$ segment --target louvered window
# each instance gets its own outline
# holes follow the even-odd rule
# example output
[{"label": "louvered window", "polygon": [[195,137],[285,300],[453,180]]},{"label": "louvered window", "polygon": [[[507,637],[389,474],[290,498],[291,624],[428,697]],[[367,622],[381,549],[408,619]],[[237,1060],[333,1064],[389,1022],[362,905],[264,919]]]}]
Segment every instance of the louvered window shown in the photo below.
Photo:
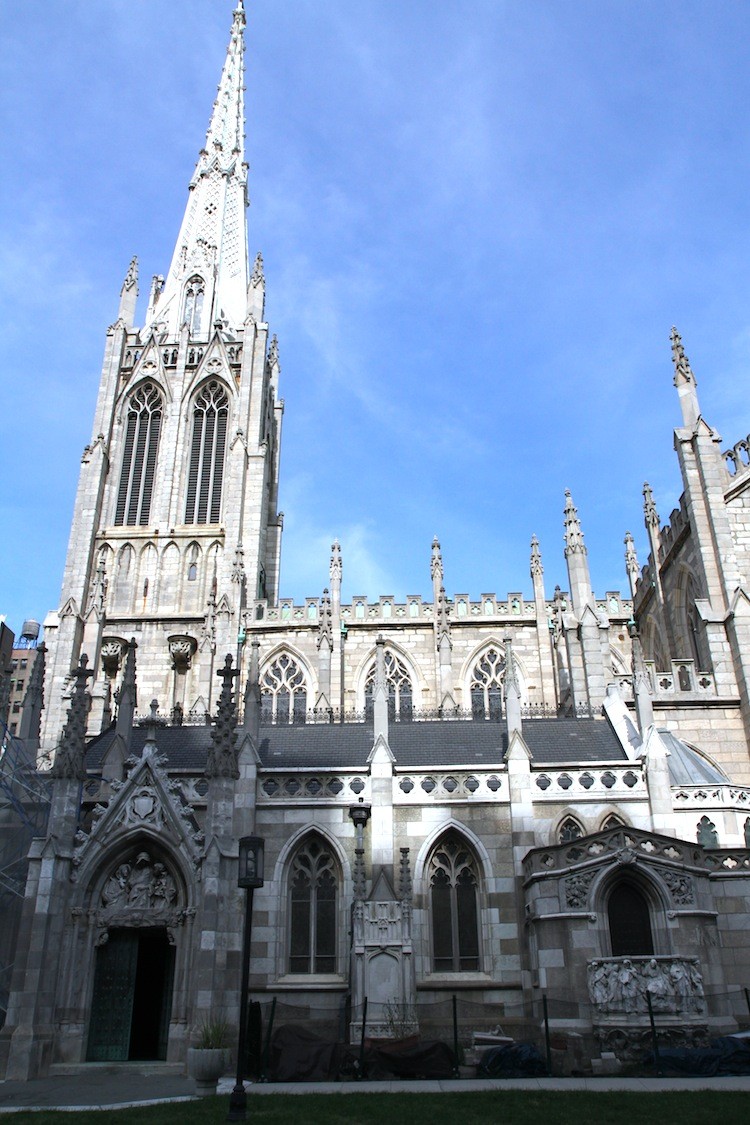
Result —
[{"label": "louvered window", "polygon": [[146,381],[132,396],[127,416],[122,469],[116,507],[115,525],[146,525],[149,521],[163,404],[160,393],[152,383]]},{"label": "louvered window", "polygon": [[219,522],[220,516],[228,410],[228,397],[225,389],[218,381],[212,380],[205,386],[196,400],[193,417],[193,431],[188,479],[185,524],[214,524]]}]

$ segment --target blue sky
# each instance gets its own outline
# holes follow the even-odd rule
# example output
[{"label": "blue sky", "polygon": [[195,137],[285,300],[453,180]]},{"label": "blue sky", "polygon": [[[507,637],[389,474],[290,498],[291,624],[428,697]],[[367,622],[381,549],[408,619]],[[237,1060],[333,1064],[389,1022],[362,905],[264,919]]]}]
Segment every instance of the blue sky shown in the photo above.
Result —
[{"label": "blue sky", "polygon": [[[250,251],[265,254],[268,320],[279,336],[285,411],[280,506],[286,512],[281,592],[301,598],[326,586],[330,539],[342,539],[345,594],[429,593],[430,542],[436,533],[442,542],[448,593],[529,591],[528,562],[531,533],[540,539],[548,596],[566,581],[562,540],[564,488],[570,488],[582,519],[595,591],[626,590],[622,540],[629,528],[645,562],[641,487],[649,479],[663,520],[678,501],[680,487],[671,431],[680,421],[667,336],[677,324],[698,380],[703,413],[730,445],[750,431],[750,223],[749,4],[660,0],[365,0],[250,0],[247,39],[247,153],[251,168]],[[57,606],[80,457],[90,435],[106,327],[116,316],[118,292],[132,253],[141,258],[141,317],[149,278],[168,266],[227,45],[232,0],[49,0],[43,5],[5,0],[1,32],[3,172],[0,182],[1,478],[0,610],[12,628]]]}]

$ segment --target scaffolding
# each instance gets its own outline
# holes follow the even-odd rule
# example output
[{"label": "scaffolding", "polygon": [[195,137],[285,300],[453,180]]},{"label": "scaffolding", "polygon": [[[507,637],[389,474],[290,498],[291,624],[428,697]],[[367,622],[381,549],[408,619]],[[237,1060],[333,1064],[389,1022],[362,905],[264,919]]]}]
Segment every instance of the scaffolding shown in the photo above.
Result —
[{"label": "scaffolding", "polygon": [[51,797],[51,783],[49,777],[37,770],[36,762],[22,741],[10,733],[6,724],[0,720],[0,1027],[4,1023],[11,980],[15,946],[28,869],[28,853],[32,838],[46,836]]}]

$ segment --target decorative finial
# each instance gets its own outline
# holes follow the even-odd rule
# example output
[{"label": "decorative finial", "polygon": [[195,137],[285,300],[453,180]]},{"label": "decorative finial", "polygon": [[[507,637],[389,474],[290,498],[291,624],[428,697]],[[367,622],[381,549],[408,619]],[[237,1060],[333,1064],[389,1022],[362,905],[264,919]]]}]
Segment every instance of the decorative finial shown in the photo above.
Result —
[{"label": "decorative finial", "polygon": [[532,535],[531,546],[530,571],[532,579],[543,574],[543,570],[539,545],[536,535]]},{"label": "decorative finial", "polygon": [[121,295],[130,290],[137,288],[138,278],[138,259],[135,255],[131,260],[130,264],[121,289]]},{"label": "decorative finial", "polygon": [[265,278],[264,280],[263,258],[261,252],[259,251],[256,256],[251,277],[250,284],[256,286],[264,284]]},{"label": "decorative finial", "polygon": [[233,661],[232,655],[228,653],[225,658],[224,665],[217,673],[222,682],[215,723],[211,733],[212,746],[208,752],[206,771],[207,777],[224,777],[236,779],[239,775],[235,750],[237,715],[234,697],[234,681],[239,673],[232,667]]},{"label": "decorative finial", "polygon": [[435,536],[432,541],[431,554],[431,576],[433,584],[441,583],[443,578],[443,565],[439,540]]},{"label": "decorative finial", "polygon": [[682,384],[696,386],[696,380],[682,343],[682,339],[674,325],[671,330],[670,337],[672,348],[672,357],[675,370],[674,379],[674,385],[679,388]]},{"label": "decorative finial", "polygon": [[656,508],[651,488],[648,482],[645,482],[643,487],[644,505],[644,517],[647,528],[659,529],[660,521]]},{"label": "decorative finial", "polygon": [[51,772],[51,776],[62,779],[82,781],[86,775],[84,763],[85,751],[86,724],[91,701],[91,697],[87,689],[87,680],[93,675],[93,671],[88,670],[88,657],[85,653],[81,655],[78,667],[73,670],[74,685],[66,722]]},{"label": "decorative finial", "polygon": [[570,490],[566,489],[565,494],[566,499],[564,511],[565,525],[564,541],[566,545],[564,554],[566,558],[571,554],[578,553],[586,554],[587,552],[576,509],[573,503]]},{"label": "decorative finial", "polygon": [[335,539],[331,546],[331,555],[329,573],[332,587],[336,582],[340,585],[342,578],[342,561],[340,545],[338,539]]}]

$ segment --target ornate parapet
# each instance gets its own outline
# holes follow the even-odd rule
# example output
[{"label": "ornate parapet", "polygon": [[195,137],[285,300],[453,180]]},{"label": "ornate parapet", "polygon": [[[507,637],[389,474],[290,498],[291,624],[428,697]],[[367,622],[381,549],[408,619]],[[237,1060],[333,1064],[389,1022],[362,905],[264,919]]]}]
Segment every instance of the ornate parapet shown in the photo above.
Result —
[{"label": "ornate parapet", "polygon": [[628,1022],[648,1021],[649,999],[653,1013],[695,1022],[705,1017],[706,1009],[702,977],[697,957],[655,956],[651,957],[617,957],[594,960],[588,963],[588,989],[596,1023],[613,1023],[627,1018]]}]

